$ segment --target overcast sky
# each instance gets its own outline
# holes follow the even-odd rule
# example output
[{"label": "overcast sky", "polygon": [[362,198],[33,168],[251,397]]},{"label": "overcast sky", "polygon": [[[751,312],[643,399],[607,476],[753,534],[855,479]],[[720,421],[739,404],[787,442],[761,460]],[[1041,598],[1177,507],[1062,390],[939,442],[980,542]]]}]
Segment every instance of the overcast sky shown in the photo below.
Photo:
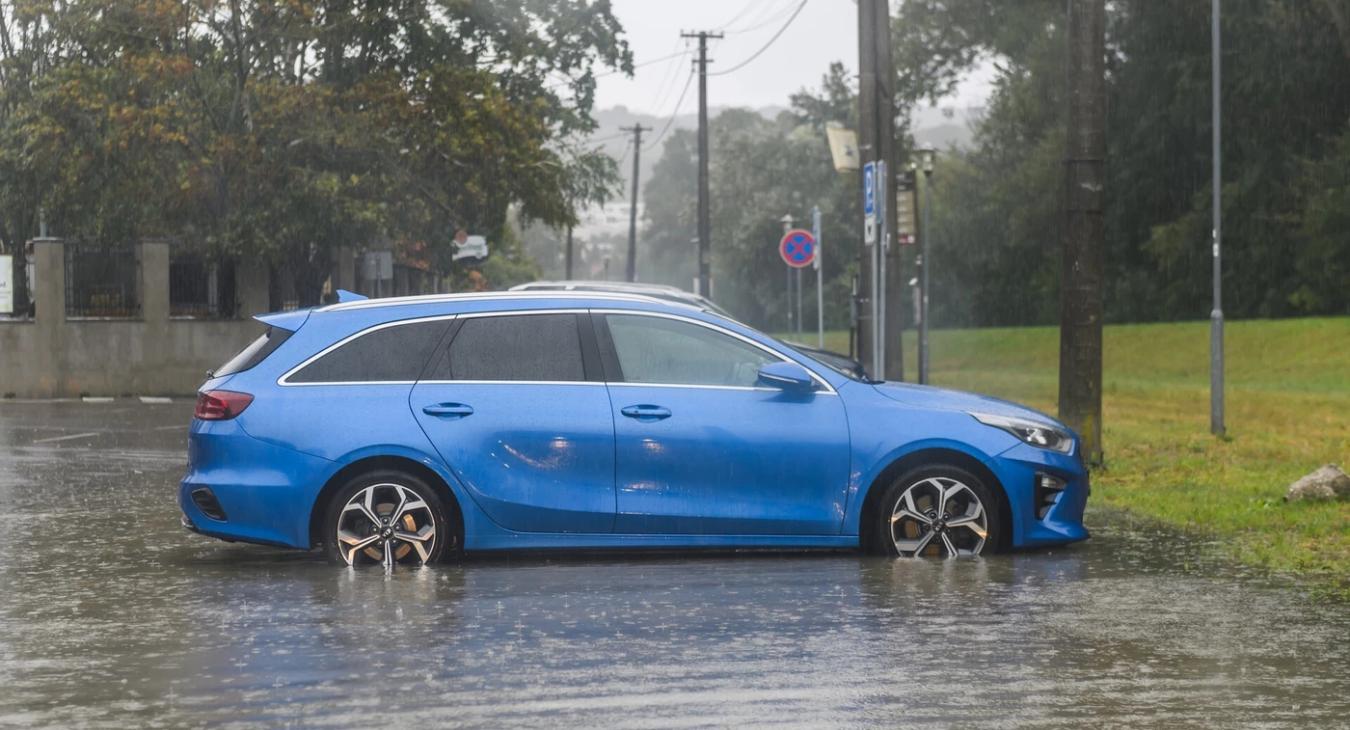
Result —
[{"label": "overcast sky", "polygon": [[[784,25],[802,0],[613,0],[614,12],[623,25],[637,65],[642,64],[631,79],[619,73],[606,76],[598,81],[597,108],[625,105],[633,110],[661,116],[671,115],[688,77],[697,41],[680,40],[680,30],[723,30],[725,39],[710,42],[710,74],[732,68],[759,51]],[[804,87],[815,88],[832,61],[842,60],[852,73],[857,69],[857,6],[853,0],[806,0],[805,6],[777,40],[753,61],[736,71],[709,79],[709,106],[787,106],[789,94]],[[962,89],[954,101],[959,107],[976,103],[988,93],[984,82],[973,82]],[[685,95],[679,110],[687,112],[697,109],[696,80]],[[666,60],[656,60],[686,50],[689,54]]]}]

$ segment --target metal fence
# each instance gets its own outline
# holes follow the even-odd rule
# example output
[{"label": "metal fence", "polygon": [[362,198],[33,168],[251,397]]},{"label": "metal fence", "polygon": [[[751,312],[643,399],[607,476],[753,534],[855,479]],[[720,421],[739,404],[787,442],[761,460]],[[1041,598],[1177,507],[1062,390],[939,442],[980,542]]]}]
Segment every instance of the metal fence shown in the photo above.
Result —
[{"label": "metal fence", "polygon": [[136,318],[141,317],[139,248],[133,245],[109,246],[68,241],[65,245],[66,316],[80,318]]},{"label": "metal fence", "polygon": [[236,268],[233,260],[214,258],[190,251],[175,251],[170,258],[169,280],[170,298],[170,316],[177,318],[233,318],[237,313],[238,307],[236,293]]}]

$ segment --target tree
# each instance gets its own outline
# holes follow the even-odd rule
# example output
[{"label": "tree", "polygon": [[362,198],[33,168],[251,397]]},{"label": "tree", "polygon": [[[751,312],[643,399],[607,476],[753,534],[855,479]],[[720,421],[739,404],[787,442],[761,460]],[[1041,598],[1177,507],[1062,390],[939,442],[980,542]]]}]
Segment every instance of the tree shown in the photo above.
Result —
[{"label": "tree", "polygon": [[607,1],[525,0],[518,2],[407,0],[365,4],[346,0],[179,0],[161,3],[115,4],[78,0],[3,6],[5,110],[0,118],[0,170],[15,173],[0,180],[0,219],[32,234],[27,210],[47,205],[61,234],[112,242],[154,233],[201,241],[218,252],[261,258],[289,275],[302,304],[313,304],[338,247],[385,241],[396,247],[427,252],[441,272],[449,271],[449,238],[456,228],[467,228],[504,242],[509,209],[525,219],[560,225],[576,218],[567,187],[605,170],[608,162],[574,143],[594,127],[590,114],[597,68],[631,70],[631,58]]}]

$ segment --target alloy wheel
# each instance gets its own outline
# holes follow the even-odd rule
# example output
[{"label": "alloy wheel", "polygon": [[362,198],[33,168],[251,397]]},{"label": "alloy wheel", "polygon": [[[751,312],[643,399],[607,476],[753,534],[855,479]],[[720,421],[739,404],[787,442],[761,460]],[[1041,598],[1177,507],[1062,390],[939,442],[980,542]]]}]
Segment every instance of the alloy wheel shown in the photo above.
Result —
[{"label": "alloy wheel", "polygon": [[968,485],[949,477],[935,476],[921,479],[905,489],[895,503],[890,520],[891,538],[898,553],[903,556],[918,557],[955,557],[981,554],[988,537],[988,512],[978,495]]},{"label": "alloy wheel", "polygon": [[364,560],[381,563],[388,569],[400,562],[427,563],[434,552],[437,537],[436,522],[431,506],[413,490],[405,486],[392,483],[379,483],[361,489],[350,498],[339,514],[337,527],[338,553],[349,566]]}]

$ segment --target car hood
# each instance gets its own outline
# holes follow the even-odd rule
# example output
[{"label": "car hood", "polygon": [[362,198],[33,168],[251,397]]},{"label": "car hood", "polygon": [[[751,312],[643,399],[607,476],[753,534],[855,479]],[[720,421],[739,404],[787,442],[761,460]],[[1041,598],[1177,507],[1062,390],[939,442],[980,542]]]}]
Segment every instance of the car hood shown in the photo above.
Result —
[{"label": "car hood", "polygon": [[1027,407],[1006,400],[979,394],[927,386],[893,382],[881,382],[873,385],[879,393],[891,399],[914,407],[947,411],[974,412],[1030,419],[1067,430],[1066,426],[1053,417]]}]

